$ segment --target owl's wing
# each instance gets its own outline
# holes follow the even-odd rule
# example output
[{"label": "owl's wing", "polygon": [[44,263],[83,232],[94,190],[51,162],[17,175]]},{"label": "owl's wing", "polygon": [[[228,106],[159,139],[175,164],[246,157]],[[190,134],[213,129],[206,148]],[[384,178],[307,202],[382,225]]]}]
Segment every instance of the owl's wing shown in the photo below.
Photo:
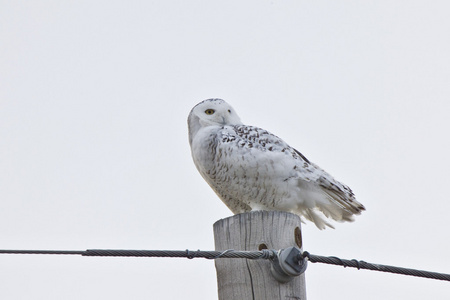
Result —
[{"label": "owl's wing", "polygon": [[[318,210],[326,216],[338,221],[353,221],[353,214],[359,214],[366,208],[356,200],[354,195],[350,188],[336,180],[332,176],[309,160],[297,150],[291,147],[281,139],[265,130],[257,127],[240,125],[241,126],[225,126],[218,137],[219,151],[226,149],[225,153],[234,153],[223,159],[229,164],[241,166],[241,174],[234,174],[238,177],[245,178],[248,183],[249,177],[254,176],[260,177],[264,176],[285,181],[295,182],[300,189],[296,189],[298,209],[294,209],[293,211],[304,216],[315,223],[321,229],[327,226],[333,227],[317,214]],[[256,174],[250,172],[256,170]]]}]

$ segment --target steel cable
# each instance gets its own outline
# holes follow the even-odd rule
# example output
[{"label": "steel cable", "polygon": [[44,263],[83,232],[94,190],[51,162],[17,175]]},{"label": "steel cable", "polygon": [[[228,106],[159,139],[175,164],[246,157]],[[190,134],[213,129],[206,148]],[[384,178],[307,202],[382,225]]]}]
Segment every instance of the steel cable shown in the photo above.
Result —
[{"label": "steel cable", "polygon": [[[191,259],[196,258],[214,259],[231,258],[258,259],[268,259],[273,260],[276,256],[278,251],[265,249],[261,251],[238,251],[230,249],[225,251],[177,250],[115,250],[93,249],[89,249],[84,251],[58,250],[0,250],[0,254],[37,254],[60,255],[100,256],[103,257],[109,256],[118,257],[178,257]],[[298,261],[306,259],[312,263],[322,263],[362,269],[406,275],[441,280],[450,281],[450,274],[439,273],[421,270],[385,265],[369,263],[361,260],[349,260],[331,256],[324,256],[314,255],[304,250],[299,256]]]}]

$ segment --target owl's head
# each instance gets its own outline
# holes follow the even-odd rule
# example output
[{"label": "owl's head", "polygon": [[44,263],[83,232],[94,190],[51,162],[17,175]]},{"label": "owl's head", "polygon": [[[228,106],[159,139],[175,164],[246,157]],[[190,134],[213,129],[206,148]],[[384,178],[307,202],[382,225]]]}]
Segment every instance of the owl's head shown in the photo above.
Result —
[{"label": "owl's head", "polygon": [[242,124],[239,117],[234,110],[228,103],[221,99],[214,98],[205,100],[196,105],[191,111],[188,118],[189,138],[191,143],[193,137],[201,128],[209,126],[239,125]]}]

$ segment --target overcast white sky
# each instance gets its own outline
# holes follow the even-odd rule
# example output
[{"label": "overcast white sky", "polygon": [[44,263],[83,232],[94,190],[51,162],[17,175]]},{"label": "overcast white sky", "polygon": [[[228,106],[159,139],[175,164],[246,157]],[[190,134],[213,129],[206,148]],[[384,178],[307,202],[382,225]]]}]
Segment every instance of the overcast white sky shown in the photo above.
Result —
[{"label": "overcast white sky", "polygon": [[[318,231],[312,223],[303,227],[304,249],[312,253],[450,273],[449,211],[450,129],[450,4],[446,1],[194,1],[0,1],[0,249],[60,249],[64,250],[107,249],[214,249],[212,223],[231,214],[197,173],[190,156],[186,120],[189,110],[202,99],[220,97],[232,104],[246,124],[260,126],[280,136],[314,162],[351,187],[367,209],[353,224],[337,224],[336,230]],[[0,299],[217,299],[215,267],[212,261],[156,258],[98,258],[59,256],[23,256],[1,255],[0,260]],[[450,283],[311,263],[306,273],[308,299],[449,299]]]}]

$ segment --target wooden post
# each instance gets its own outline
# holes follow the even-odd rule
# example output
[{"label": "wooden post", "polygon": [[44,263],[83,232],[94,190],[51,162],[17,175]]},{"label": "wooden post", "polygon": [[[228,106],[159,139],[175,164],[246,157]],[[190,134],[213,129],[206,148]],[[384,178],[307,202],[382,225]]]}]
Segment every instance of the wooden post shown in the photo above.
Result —
[{"label": "wooden post", "polygon": [[[237,215],[217,221],[214,225],[215,251],[223,251],[229,249],[248,251],[256,251],[264,249],[282,249],[294,246],[302,249],[301,222],[299,216],[287,212],[271,211],[256,211]],[[306,300],[305,278],[304,273],[287,283],[279,283],[270,273],[271,262],[267,260],[252,260],[233,258],[227,259],[215,259],[218,285],[219,300],[293,300]]]}]

